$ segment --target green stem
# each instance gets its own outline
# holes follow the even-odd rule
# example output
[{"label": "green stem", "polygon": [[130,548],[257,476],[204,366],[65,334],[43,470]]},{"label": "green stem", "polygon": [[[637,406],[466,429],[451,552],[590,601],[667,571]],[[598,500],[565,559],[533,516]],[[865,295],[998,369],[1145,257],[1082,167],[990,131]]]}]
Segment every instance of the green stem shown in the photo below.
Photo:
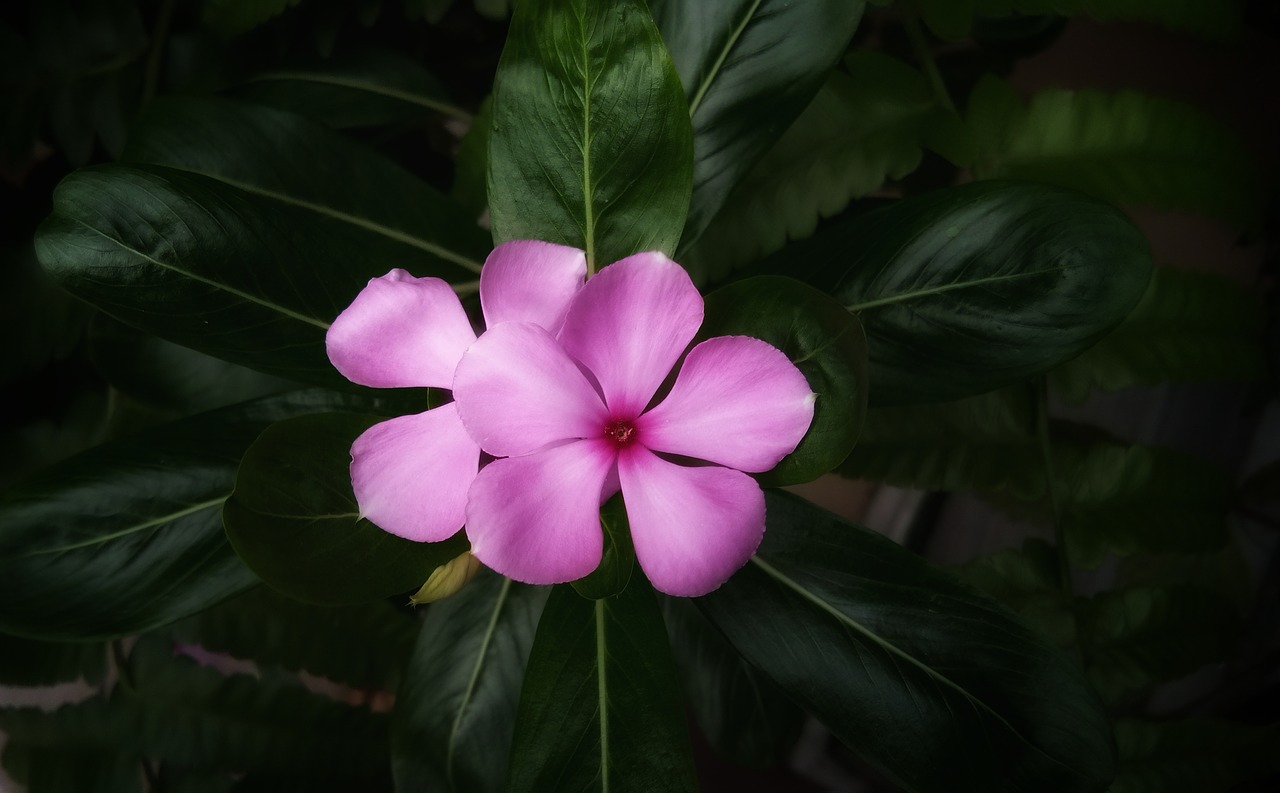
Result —
[{"label": "green stem", "polygon": [[904,27],[918,61],[932,87],[938,101],[953,113],[957,111],[935,62],[930,46],[919,23],[919,12],[914,3],[910,3],[908,12],[904,16]]}]

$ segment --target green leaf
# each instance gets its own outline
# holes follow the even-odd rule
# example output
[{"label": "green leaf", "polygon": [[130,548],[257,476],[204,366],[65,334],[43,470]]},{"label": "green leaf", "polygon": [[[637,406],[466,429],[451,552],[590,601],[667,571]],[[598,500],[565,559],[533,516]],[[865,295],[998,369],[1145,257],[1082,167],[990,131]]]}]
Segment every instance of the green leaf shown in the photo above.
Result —
[{"label": "green leaf", "polygon": [[288,9],[297,6],[304,0],[224,0],[204,0],[202,11],[202,22],[207,26],[227,36],[235,36],[245,33],[258,27],[278,16]]},{"label": "green leaf", "polygon": [[512,750],[509,793],[541,793],[548,790],[603,791],[696,791],[689,741],[678,697],[680,684],[673,666],[659,606],[648,584],[637,576],[621,595],[591,602],[578,596],[571,587],[561,585],[553,589],[538,626],[521,695]]},{"label": "green leaf", "polygon": [[102,681],[106,666],[106,646],[99,642],[75,643],[38,641],[0,633],[0,686],[47,686],[82,679],[91,684],[97,684]]},{"label": "green leaf", "polygon": [[809,0],[799,3],[782,0],[727,0],[711,3],[694,0],[654,0],[653,13],[682,81],[694,137],[693,193],[681,248],[692,245],[724,204],[734,187],[812,100],[852,39],[864,7],[862,0]]},{"label": "green leaf", "polygon": [[459,144],[455,165],[455,179],[449,196],[475,218],[479,218],[488,210],[488,200],[486,179],[489,141],[492,127],[492,101],[486,98]]},{"label": "green leaf", "polygon": [[594,571],[585,577],[571,582],[571,586],[581,596],[588,599],[600,599],[616,595],[624,590],[631,578],[635,564],[635,552],[630,533],[629,522],[621,492],[602,505],[600,517],[604,535],[604,548],[601,562]]},{"label": "green leaf", "polygon": [[1060,584],[1057,554],[1053,547],[1039,538],[1027,538],[1019,549],[1010,549],[975,559],[952,570],[957,577],[982,593],[998,600],[1015,611],[1024,622],[1038,629],[1058,647],[1067,648],[1074,647],[1078,640],[1073,604]]},{"label": "green leaf", "polygon": [[968,590],[883,536],[836,518],[787,493],[768,492],[768,528],[758,554],[722,588],[694,602],[752,664],[760,668],[855,751],[899,785],[910,791],[1098,791],[1114,774],[1115,752],[1104,712],[1073,663],[999,605]]},{"label": "green leaf", "polygon": [[361,516],[352,491],[349,469],[351,444],[360,433],[379,420],[374,416],[334,413],[304,416],[274,424],[263,432],[243,456],[233,490],[222,511],[227,535],[240,558],[270,586],[296,599],[323,605],[341,605],[368,602],[417,589],[437,567],[468,549],[462,532],[440,543],[417,543],[389,534]]},{"label": "green leaf", "polygon": [[316,65],[273,69],[255,73],[233,88],[231,94],[237,98],[274,107],[313,118],[335,128],[350,128],[382,125],[441,115],[465,121],[471,121],[471,114],[451,102],[443,86],[418,60],[391,49],[368,49],[340,55]]},{"label": "green leaf", "polygon": [[700,338],[739,334],[761,338],[784,352],[803,374],[817,397],[813,422],[797,449],[770,471],[758,477],[766,487],[807,482],[833,469],[850,453],[861,432],[867,397],[866,341],[860,323],[828,296],[794,279],[765,276],[732,283],[708,295]]},{"label": "green leaf", "polygon": [[504,790],[507,779],[507,762],[521,683],[535,632],[549,589],[525,586],[483,569],[461,592],[429,607],[399,692],[391,727],[391,747],[397,790],[407,792],[428,790],[455,793]]},{"label": "green leaf", "polygon": [[918,6],[923,19],[935,33],[946,39],[959,39],[967,35],[976,16],[992,16],[1046,14],[1075,15],[1088,14],[1101,21],[1126,20],[1153,22],[1175,30],[1183,30],[1209,38],[1226,38],[1238,32],[1241,20],[1240,4],[1234,0],[1207,2],[1198,0],[918,0]]},{"label": "green leaf", "polygon": [[969,101],[968,121],[978,139],[980,153],[975,171],[980,178],[1007,178],[1035,180],[1077,189],[1112,202],[1207,213],[1251,230],[1259,221],[1262,194],[1256,162],[1235,134],[1210,114],[1193,106],[1128,91],[1110,94],[1094,90],[1071,91],[1054,89],[1039,92],[1026,107],[1007,84],[988,76],[977,85]]},{"label": "green leaf", "polygon": [[1260,379],[1266,372],[1261,306],[1255,294],[1221,277],[1157,266],[1145,296],[1126,319],[1095,346],[1050,372],[1050,384],[1069,401],[1082,402],[1092,390],[1113,391],[1135,386],[1170,383]]},{"label": "green leaf", "polygon": [[1116,723],[1115,733],[1121,754],[1119,773],[1108,793],[1204,793],[1236,790],[1243,783],[1280,773],[1280,730],[1274,725],[1252,726],[1215,719],[1191,719],[1169,722],[1147,722],[1126,719]]},{"label": "green leaf", "polygon": [[804,242],[792,244],[768,259],[761,267],[810,279],[862,318],[870,350],[870,399],[872,406],[943,401],[982,392],[1038,374],[1081,353],[1124,318],[1146,290],[1152,266],[1146,239],[1119,210],[1073,191],[1024,182],[984,182],[948,188],[901,201],[836,225]]},{"label": "green leaf", "polygon": [[159,427],[88,451],[31,478],[4,494],[0,507],[0,630],[33,638],[65,640],[108,638],[144,631],[194,613],[253,586],[258,580],[235,556],[223,535],[220,510],[232,488],[237,464],[246,447],[272,422],[290,416],[340,407],[354,400],[326,392],[302,391],[227,408]]},{"label": "green leaf", "polygon": [[806,109],[746,175],[682,261],[700,280],[720,280],[734,269],[781,248],[789,240],[811,236],[820,220],[842,211],[850,201],[880,189],[887,180],[904,178],[919,166],[925,146],[937,149],[963,165],[972,157],[970,134],[953,111],[940,106],[924,75],[894,58],[865,50],[845,59],[848,72],[834,71]]},{"label": "green leaf", "polygon": [[1093,687],[1106,702],[1117,702],[1128,696],[1145,692],[1155,685],[1193,672],[1208,664],[1230,657],[1242,625],[1241,614],[1225,595],[1196,586],[1134,587],[1103,592],[1093,598],[1080,610],[1082,653],[1086,660],[1086,673]]},{"label": "green leaf", "polygon": [[279,392],[298,388],[299,384],[236,365],[133,329],[99,314],[91,324],[88,345],[89,356],[97,370],[110,385],[124,394],[146,404],[187,414],[214,409]]},{"label": "green leaf", "polygon": [[714,749],[736,764],[752,768],[763,768],[786,763],[798,739],[805,715],[776,685],[747,662],[687,598],[662,598],[663,611],[686,700],[703,734]]},{"label": "green leaf", "polygon": [[693,136],[676,72],[642,0],[601,3],[584,0],[566,0],[560,3],[522,2],[515,11],[494,84],[488,179],[489,205],[495,243],[518,239],[540,239],[585,249],[590,270],[637,252],[651,250],[674,251],[688,207]]},{"label": "green leaf", "polygon": [[165,628],[164,635],[184,644],[192,644],[260,664],[295,671],[305,671],[361,689],[385,689],[394,685],[404,668],[416,634],[416,619],[383,601],[363,605],[340,607],[315,607],[287,598],[262,585],[237,597]]}]

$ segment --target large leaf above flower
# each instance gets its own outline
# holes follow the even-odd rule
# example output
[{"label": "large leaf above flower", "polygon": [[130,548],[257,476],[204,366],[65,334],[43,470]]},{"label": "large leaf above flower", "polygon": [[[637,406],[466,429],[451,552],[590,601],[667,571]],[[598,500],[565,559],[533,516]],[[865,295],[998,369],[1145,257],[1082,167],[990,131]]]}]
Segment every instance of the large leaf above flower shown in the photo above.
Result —
[{"label": "large leaf above flower", "polygon": [[495,80],[488,178],[489,204],[495,242],[536,238],[585,249],[590,267],[604,266],[636,251],[655,250],[674,253],[688,205],[691,180],[692,134],[678,76],[644,3],[636,0],[601,3],[590,0],[570,0],[558,3],[524,2],[517,7]]}]

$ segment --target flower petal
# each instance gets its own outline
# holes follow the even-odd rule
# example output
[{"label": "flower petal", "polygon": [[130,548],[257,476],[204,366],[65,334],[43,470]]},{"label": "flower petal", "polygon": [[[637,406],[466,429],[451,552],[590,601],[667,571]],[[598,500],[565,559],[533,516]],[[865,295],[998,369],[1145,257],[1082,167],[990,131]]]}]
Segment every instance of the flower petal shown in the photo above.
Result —
[{"label": "flower petal", "polygon": [[663,401],[636,421],[637,434],[643,444],[652,450],[689,456],[750,472],[767,471],[795,449],[812,423],[815,396],[804,376],[780,350],[761,340],[744,336],[724,336],[707,340],[694,347],[684,361],[673,388]]},{"label": "flower petal", "polygon": [[472,487],[467,508],[467,533],[475,556],[497,572],[525,583],[550,584],[575,580],[592,572],[602,560],[603,536],[599,518],[602,485],[615,464],[614,446],[597,438],[554,447],[530,455],[496,460],[483,468]]},{"label": "flower petal", "polygon": [[670,595],[693,597],[703,595],[719,587],[752,556],[763,537],[765,510],[763,493],[757,483],[745,473],[717,466],[687,467],[664,461],[640,445],[631,445],[620,452],[618,468],[624,500],[638,562],[655,588]]},{"label": "flower petal", "polygon": [[338,371],[353,382],[374,387],[450,387],[455,367],[463,353],[476,337],[458,298],[447,282],[437,278],[418,278],[401,269],[394,269],[385,275],[371,280],[350,305],[333,322],[325,335],[328,357]]},{"label": "flower petal", "polygon": [[458,366],[453,385],[454,395],[463,423],[474,440],[488,453],[499,457],[528,454],[554,442],[602,435],[606,420],[604,404],[590,382],[557,341],[545,329],[530,323],[508,322],[489,329],[468,350]]},{"label": "flower petal", "polygon": [[570,307],[559,337],[566,350],[596,376],[612,416],[634,418],[644,409],[700,327],[703,317],[703,300],[684,269],[659,252],[632,255],[604,269],[586,283]]},{"label": "flower petal", "polygon": [[516,240],[499,245],[489,255],[482,269],[480,279],[480,297],[487,328],[491,328],[501,322],[522,321],[539,325],[554,335],[559,331],[570,303],[582,286],[586,277],[586,256],[581,249],[535,240]]},{"label": "flower petal", "polygon": [[455,534],[463,525],[468,490],[478,471],[480,450],[463,428],[454,404],[450,403],[420,414],[402,416],[374,425],[356,439],[352,447],[351,479],[361,514],[387,532],[415,541],[441,541]]}]

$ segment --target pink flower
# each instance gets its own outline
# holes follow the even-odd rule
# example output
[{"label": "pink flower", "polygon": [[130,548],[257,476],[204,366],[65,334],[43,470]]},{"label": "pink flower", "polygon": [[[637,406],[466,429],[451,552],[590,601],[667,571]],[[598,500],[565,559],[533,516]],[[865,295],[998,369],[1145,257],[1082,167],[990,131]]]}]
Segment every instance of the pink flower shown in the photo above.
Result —
[{"label": "pink flower", "polygon": [[690,349],[670,390],[655,406],[651,402],[701,326],[704,302],[683,269],[658,252],[629,256],[599,272],[574,295],[561,326],[523,321],[497,323],[465,351],[453,377],[455,404],[465,430],[484,451],[498,458],[482,469],[471,485],[466,510],[467,533],[476,557],[498,572],[523,582],[547,584],[574,580],[593,572],[602,558],[603,541],[598,507],[621,489],[638,562],[655,588],[677,596],[698,596],[716,588],[753,555],[764,533],[764,495],[747,472],[766,472],[797,447],[812,421],[815,397],[802,374],[781,351],[760,340],[741,336],[714,337]]},{"label": "pink flower", "polygon": [[[422,413],[394,418],[371,427],[352,444],[351,480],[361,514],[388,532],[414,541],[441,541],[463,527],[468,492],[479,467],[480,448],[463,429],[455,402]],[[371,281],[329,327],[325,343],[331,363],[350,381],[373,387],[452,387],[455,367],[476,336],[455,292],[439,278],[416,278],[399,269]],[[586,275],[585,253],[577,249],[536,241],[515,241],[498,246],[487,258],[480,277],[480,297],[485,320],[490,328],[509,321],[530,323],[552,334],[559,331],[572,298],[582,286]]]}]

